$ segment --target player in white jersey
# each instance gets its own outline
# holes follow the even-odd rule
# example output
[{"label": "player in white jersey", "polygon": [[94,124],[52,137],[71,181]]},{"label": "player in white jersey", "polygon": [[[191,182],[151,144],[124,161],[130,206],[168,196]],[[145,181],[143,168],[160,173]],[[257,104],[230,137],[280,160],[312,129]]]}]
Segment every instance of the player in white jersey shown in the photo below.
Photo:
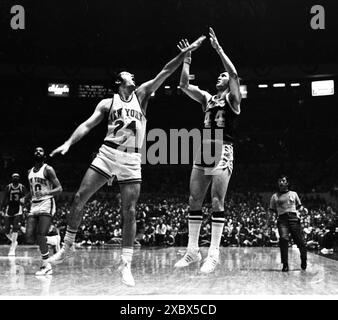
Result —
[{"label": "player in white jersey", "polygon": [[12,173],[12,183],[6,186],[5,192],[2,203],[0,207],[5,213],[5,233],[7,237],[11,242],[10,250],[9,251],[8,256],[15,256],[15,251],[18,244],[17,240],[18,236],[18,233],[22,219],[22,211],[23,198],[26,194],[26,190],[25,186],[19,183],[20,179],[20,175],[17,173]]},{"label": "player in white jersey", "polygon": [[[210,27],[209,32],[211,44],[221,59],[225,71],[220,74],[216,84],[217,94],[213,96],[206,91],[189,83],[189,70],[191,62],[191,54],[187,53],[182,70],[180,82],[180,86],[187,95],[201,104],[205,115],[203,130],[203,134],[206,132],[210,133],[210,139],[203,138],[200,150],[201,158],[196,157],[191,174],[189,203],[190,209],[188,218],[189,238],[187,252],[175,265],[176,268],[186,267],[192,263],[201,261],[202,257],[199,251],[199,242],[200,228],[203,220],[202,205],[210,183],[211,185],[212,210],[212,218],[211,241],[207,257],[199,271],[206,274],[213,272],[219,261],[219,248],[225,220],[224,207],[225,197],[233,168],[233,145],[235,140],[234,136],[237,118],[239,117],[241,98],[239,80],[236,69],[219,44],[214,31]],[[216,156],[212,164],[207,158],[205,150],[209,147],[215,147]]]},{"label": "player in white jersey", "polygon": [[186,52],[196,50],[206,37],[202,36],[190,45],[186,45],[185,41],[181,41],[178,46],[180,53],[168,63],[164,67],[154,78],[136,87],[133,74],[126,71],[118,73],[114,83],[116,93],[112,99],[104,99],[99,103],[91,117],[80,125],[66,142],[52,152],[51,157],[58,153],[65,154],[73,144],[80,140],[92,129],[108,116],[108,131],[106,136],[97,156],[88,169],[75,196],[70,213],[66,220],[68,224],[63,246],[59,252],[48,260],[52,263],[60,263],[73,254],[75,237],[82,220],[82,209],[88,199],[112,177],[116,176],[120,186],[122,203],[123,227],[121,263],[119,270],[122,276],[122,282],[129,286],[134,286],[135,282],[131,272],[131,265],[136,229],[136,214],[135,207],[140,193],[141,171],[141,157],[140,150],[144,137],[146,125],[146,111],[149,98],[178,67],[182,62]]},{"label": "player in white jersey", "polygon": [[55,203],[54,196],[62,192],[62,187],[53,168],[45,163],[45,153],[43,148],[39,147],[35,148],[34,156],[35,162],[33,167],[28,172],[28,178],[30,186],[31,208],[27,218],[26,229],[26,233],[27,243],[32,244],[38,243],[42,259],[42,264],[40,270],[36,272],[37,276],[52,274],[52,268],[50,264],[47,260],[49,257],[49,251],[47,241],[47,237],[52,221],[53,216],[55,212]]}]

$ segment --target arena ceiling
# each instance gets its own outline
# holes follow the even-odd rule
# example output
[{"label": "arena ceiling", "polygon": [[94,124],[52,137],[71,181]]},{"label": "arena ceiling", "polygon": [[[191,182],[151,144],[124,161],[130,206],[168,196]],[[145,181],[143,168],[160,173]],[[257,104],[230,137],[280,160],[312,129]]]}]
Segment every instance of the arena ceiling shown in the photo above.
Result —
[{"label": "arena ceiling", "polygon": [[[183,37],[192,40],[202,34],[207,35],[209,25],[214,28],[223,47],[236,64],[245,67],[256,67],[263,68],[273,65],[299,65],[310,70],[317,64],[336,64],[338,59],[338,45],[336,39],[338,28],[338,2],[334,0],[321,1],[305,0],[147,0],[113,1],[76,0],[68,1],[22,0],[16,1],[2,0],[0,4],[0,22],[1,32],[0,63],[5,64],[25,63],[43,65],[105,67],[127,66],[133,68],[142,65],[144,69],[156,68],[177,52],[176,45],[179,39]],[[10,25],[10,8],[15,4],[21,4],[26,10],[25,30],[11,30]],[[312,30],[310,23],[312,15],[310,11],[312,6],[320,4],[325,8],[325,30]],[[217,59],[210,45],[206,42],[195,55],[199,66],[207,68],[212,60]]]}]

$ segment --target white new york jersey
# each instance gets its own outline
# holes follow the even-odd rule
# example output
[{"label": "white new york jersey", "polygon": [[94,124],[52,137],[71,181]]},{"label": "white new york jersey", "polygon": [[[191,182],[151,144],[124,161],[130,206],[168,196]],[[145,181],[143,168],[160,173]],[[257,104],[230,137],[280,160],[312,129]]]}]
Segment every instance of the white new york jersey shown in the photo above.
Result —
[{"label": "white new york jersey", "polygon": [[49,191],[53,188],[50,184],[49,180],[47,180],[44,174],[44,171],[47,165],[48,164],[43,164],[40,169],[36,172],[34,172],[34,167],[29,171],[28,177],[30,185],[30,190],[32,197],[32,201],[39,201],[49,199],[54,197],[51,195],[47,195],[39,198],[36,196],[36,192],[47,192]]},{"label": "white new york jersey", "polygon": [[140,149],[143,143],[146,129],[146,120],[135,92],[133,92],[130,101],[124,101],[119,94],[114,94],[112,105],[110,109],[108,120],[108,130],[104,141],[112,143],[123,147]]}]

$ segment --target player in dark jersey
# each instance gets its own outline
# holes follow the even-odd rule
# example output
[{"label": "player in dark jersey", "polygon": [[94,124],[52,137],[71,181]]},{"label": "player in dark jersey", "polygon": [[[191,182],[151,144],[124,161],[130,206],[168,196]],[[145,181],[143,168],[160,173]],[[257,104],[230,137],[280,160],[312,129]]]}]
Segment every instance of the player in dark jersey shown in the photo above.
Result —
[{"label": "player in dark jersey", "polygon": [[306,270],[307,266],[307,248],[303,236],[303,232],[300,221],[299,212],[307,214],[308,210],[302,205],[298,195],[296,192],[289,190],[289,181],[287,176],[283,175],[278,179],[278,184],[279,192],[273,194],[270,201],[269,211],[267,219],[267,225],[269,225],[271,214],[277,214],[278,216],[277,225],[280,238],[279,241],[281,256],[281,261],[283,265],[282,269],[283,273],[289,271],[288,258],[288,251],[289,235],[291,235],[300,252],[302,270]]},{"label": "player in dark jersey", "polygon": [[[233,168],[233,149],[235,128],[237,119],[240,113],[240,105],[241,99],[239,79],[234,66],[219,44],[214,31],[210,27],[209,32],[211,44],[219,56],[225,69],[219,76],[216,85],[217,93],[213,96],[196,86],[189,83],[189,73],[191,61],[191,53],[187,53],[182,70],[180,82],[180,87],[187,95],[201,104],[205,114],[202,143],[200,150],[200,156],[195,158],[190,180],[190,194],[189,201],[190,209],[188,218],[189,234],[188,248],[184,257],[175,264],[176,268],[185,267],[194,262],[198,262],[202,259],[199,249],[198,241],[202,222],[202,205],[209,186],[211,183],[212,212],[212,228],[211,241],[208,255],[199,271],[206,274],[213,272],[219,261],[219,247],[225,221],[224,206],[225,197]],[[206,152],[211,146],[214,150],[215,156],[213,162]]]},{"label": "player in dark jersey", "polygon": [[[26,193],[26,189],[23,184],[19,183],[20,179],[20,175],[17,173],[12,173],[12,183],[6,186],[5,192],[1,208],[5,213],[5,232],[7,237],[11,242],[11,246],[9,251],[8,256],[15,256],[15,251],[18,243],[17,241],[19,228],[22,221],[22,211],[23,199]],[[12,225],[12,231],[10,230]]]}]

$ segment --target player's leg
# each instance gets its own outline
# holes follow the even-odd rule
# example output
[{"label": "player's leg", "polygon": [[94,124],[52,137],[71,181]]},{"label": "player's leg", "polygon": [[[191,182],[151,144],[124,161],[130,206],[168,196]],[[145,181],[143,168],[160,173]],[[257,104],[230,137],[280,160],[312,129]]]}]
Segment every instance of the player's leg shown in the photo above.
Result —
[{"label": "player's leg", "polygon": [[302,235],[302,230],[301,226],[300,219],[296,217],[296,214],[295,217],[291,219],[290,219],[289,223],[290,227],[290,232],[295,244],[298,246],[300,252],[301,264],[301,268],[306,271],[307,263],[307,251],[306,244]]},{"label": "player's leg", "polygon": [[122,204],[122,217],[123,221],[122,234],[122,262],[118,270],[122,273],[122,279],[123,283],[130,286],[134,286],[135,284],[134,280],[131,273],[131,264],[132,260],[134,243],[136,234],[136,207],[137,201],[139,197],[141,185],[139,181],[134,183],[120,183],[120,188]]},{"label": "player's leg", "polygon": [[12,225],[13,227],[11,237],[12,244],[8,255],[13,256],[15,256],[15,251],[18,244],[17,240],[18,236],[18,233],[20,226],[21,219],[22,215],[14,215],[12,219]]},{"label": "player's leg", "polygon": [[36,244],[36,230],[38,221],[38,217],[31,215],[29,215],[27,219],[26,226],[26,243],[31,245]]},{"label": "player's leg", "polygon": [[281,257],[281,262],[283,265],[282,271],[286,272],[287,271],[289,270],[288,263],[288,253],[289,235],[290,231],[289,229],[288,214],[284,214],[278,217],[277,225],[279,234],[279,242]]},{"label": "player's leg", "polygon": [[4,223],[5,221],[5,234],[8,239],[12,242],[11,226],[11,222],[12,218],[11,216],[5,216]]},{"label": "player's leg", "polygon": [[226,194],[231,176],[231,171],[228,167],[223,170],[218,170],[218,173],[212,176],[211,196],[212,202],[212,209],[213,211],[212,216],[211,237],[211,241],[207,257],[201,269],[201,273],[208,273],[213,272],[215,268],[219,261],[219,248],[224,227],[225,220],[224,207],[224,203]]},{"label": "player's leg", "polygon": [[204,169],[198,166],[194,166],[191,173],[190,182],[190,186],[189,207],[190,207],[188,219],[188,230],[189,234],[187,251],[183,258],[178,261],[175,265],[176,269],[177,268],[185,267],[194,262],[197,262],[201,260],[201,256],[199,250],[199,243],[200,230],[203,219],[202,210],[202,206],[204,199],[212,178],[210,175],[205,175]]},{"label": "player's leg", "polygon": [[83,214],[82,210],[89,198],[107,182],[108,178],[107,176],[102,174],[91,168],[89,168],[86,173],[82,181],[79,189],[76,193],[72,204],[69,216],[67,218],[67,228],[66,233],[64,239],[64,246],[53,256],[49,260],[50,262],[55,264],[63,262],[65,258],[72,256],[74,252],[74,244],[77,231],[81,223]]},{"label": "player's leg", "polygon": [[52,222],[52,216],[48,215],[40,215],[38,218],[38,222],[36,232],[37,243],[39,246],[41,256],[42,260],[42,264],[40,269],[36,274],[36,275],[41,276],[45,275],[52,274],[52,268],[48,261],[47,261],[49,257],[49,250],[47,242],[47,236],[50,226]]}]

